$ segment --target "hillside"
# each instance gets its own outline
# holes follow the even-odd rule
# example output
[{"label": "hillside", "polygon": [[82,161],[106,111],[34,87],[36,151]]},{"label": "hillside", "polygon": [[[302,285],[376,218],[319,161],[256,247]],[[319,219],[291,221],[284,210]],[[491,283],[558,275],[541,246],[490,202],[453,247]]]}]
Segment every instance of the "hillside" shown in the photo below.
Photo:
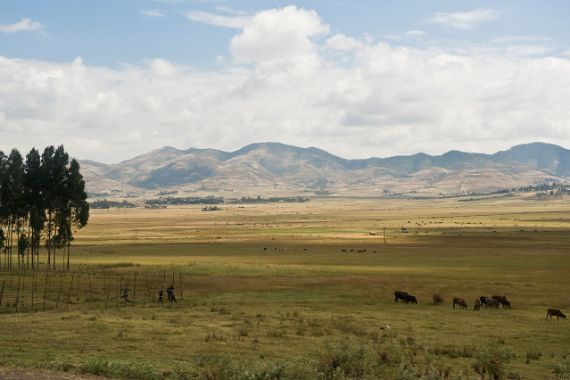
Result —
[{"label": "hillside", "polygon": [[82,161],[82,170],[86,179],[88,191],[95,196],[152,196],[162,191],[178,192],[182,195],[218,193],[225,196],[258,195],[326,192],[331,194],[348,195],[379,195],[391,193],[452,194],[467,192],[485,192],[551,181],[566,181],[570,176],[570,151],[559,146],[542,143],[534,143],[516,146],[508,150],[491,154],[467,153],[453,150],[437,157],[421,153],[415,155],[351,160],[341,158],[315,147],[303,148],[276,143],[255,143],[233,152],[228,152],[212,149],[191,149],[181,150],[171,147],[165,147],[117,164],[104,164],[91,161]]}]

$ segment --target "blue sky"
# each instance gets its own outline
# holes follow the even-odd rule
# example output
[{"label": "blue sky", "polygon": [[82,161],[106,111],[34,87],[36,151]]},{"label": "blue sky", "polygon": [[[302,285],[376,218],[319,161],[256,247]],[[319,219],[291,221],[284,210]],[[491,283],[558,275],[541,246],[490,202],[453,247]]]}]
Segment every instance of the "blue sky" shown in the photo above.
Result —
[{"label": "blue sky", "polygon": [[348,158],[428,152],[436,155],[452,149],[489,152],[532,141],[546,141],[570,147],[570,113],[566,99],[570,98],[570,2],[562,0],[544,2],[524,0],[468,1],[464,0],[332,1],[214,0],[7,0],[0,2],[0,150],[64,143],[74,156],[113,163],[168,144],[179,148],[206,147],[233,150],[255,141],[277,141],[302,146],[316,146]]},{"label": "blue sky", "polygon": [[[292,4],[302,8],[313,9],[332,26],[332,31],[356,37],[369,35],[374,39],[384,39],[393,35],[401,35],[410,30],[423,30],[429,38],[421,42],[440,45],[483,44],[503,36],[543,36],[564,47],[569,47],[570,33],[568,22],[570,15],[570,2],[563,0],[550,0],[546,2],[533,0],[487,1],[457,0],[411,0],[389,1],[366,0],[350,1],[298,1],[248,0],[244,1],[140,0],[56,0],[52,1],[34,0],[4,0],[0,6],[0,24],[14,23],[23,18],[29,18],[43,24],[43,33],[19,33],[15,35],[0,34],[0,54],[4,56],[55,61],[70,61],[80,55],[86,63],[97,65],[114,65],[126,62],[136,62],[149,58],[162,57],[176,62],[204,67],[215,64],[218,56],[227,54],[228,41],[233,34],[233,30],[190,21],[186,16],[190,11],[203,11],[224,14],[220,7],[227,7],[235,11],[251,14],[264,9],[283,7]],[[492,9],[499,15],[495,21],[486,23],[475,30],[461,30],[427,22],[436,12],[466,12],[474,9]],[[143,11],[161,12],[165,17],[146,16]],[[408,40],[393,43],[419,44],[419,41]]]}]

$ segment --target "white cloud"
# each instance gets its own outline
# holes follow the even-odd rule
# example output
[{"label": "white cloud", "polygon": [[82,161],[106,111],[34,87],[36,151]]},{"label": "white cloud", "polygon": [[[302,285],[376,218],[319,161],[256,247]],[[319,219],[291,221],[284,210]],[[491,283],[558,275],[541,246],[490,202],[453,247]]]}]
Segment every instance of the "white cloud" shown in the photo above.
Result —
[{"label": "white cloud", "polygon": [[242,29],[248,24],[250,20],[250,16],[240,15],[233,15],[229,16],[221,15],[209,12],[201,11],[192,11],[187,14],[187,18],[192,21],[211,25],[237,29]]},{"label": "white cloud", "polygon": [[[458,51],[440,48],[395,47],[387,43],[347,37],[326,38],[329,28],[316,13],[293,7],[259,13],[229,42],[233,60],[226,60],[218,68],[199,70],[159,58],[117,68],[90,66],[79,59],[67,64],[0,57],[0,149],[6,150],[14,146],[26,150],[33,146],[64,143],[75,157],[116,162],[164,145],[210,147],[232,150],[255,141],[278,141],[303,146],[317,146],[346,157],[383,156],[418,152],[439,153],[452,149],[494,151],[519,143],[540,140],[570,146],[570,111],[566,103],[570,96],[570,59],[508,52],[508,45],[499,49]],[[330,56],[330,44],[351,49],[338,49]]]},{"label": "white cloud", "polygon": [[342,51],[349,51],[357,49],[364,47],[365,44],[360,40],[340,34],[335,34],[326,40],[326,47],[333,50]]},{"label": "white cloud", "polygon": [[39,32],[43,31],[44,27],[41,23],[35,21],[28,18],[23,18],[17,22],[13,24],[0,24],[0,32],[5,33],[10,33],[31,32]]},{"label": "white cloud", "polygon": [[166,13],[159,9],[140,9],[139,11],[142,15],[150,17],[167,17]]},{"label": "white cloud", "polygon": [[287,80],[286,75],[291,74],[301,77],[309,75],[320,66],[320,60],[314,40],[329,33],[329,26],[323,23],[316,11],[302,9],[295,6],[288,6],[283,8],[267,10],[257,13],[243,29],[243,30],[232,38],[230,44],[230,50],[236,63],[254,63],[261,76],[270,77],[275,80]]},{"label": "white cloud", "polygon": [[482,23],[486,23],[498,19],[499,13],[493,9],[475,9],[477,10],[462,12],[439,12],[433,15],[433,16],[427,20],[432,23],[447,26],[455,29],[466,30],[473,29]]}]

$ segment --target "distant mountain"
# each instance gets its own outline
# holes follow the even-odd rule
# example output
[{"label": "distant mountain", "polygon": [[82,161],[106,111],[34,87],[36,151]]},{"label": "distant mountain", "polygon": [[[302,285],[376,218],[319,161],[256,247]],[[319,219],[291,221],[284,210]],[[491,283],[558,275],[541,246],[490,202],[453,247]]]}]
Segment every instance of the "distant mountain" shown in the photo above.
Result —
[{"label": "distant mountain", "polygon": [[559,146],[542,143],[534,143],[516,146],[508,150],[489,155],[451,151],[439,156],[433,156],[421,153],[415,155],[351,160],[341,158],[315,147],[303,148],[272,142],[251,144],[232,153],[213,149],[194,149],[181,150],[171,147],[165,147],[117,164],[110,165],[89,161],[81,161],[89,192],[101,195],[150,195],[166,189],[178,191],[182,194],[213,193],[239,196],[244,195],[326,192],[340,194],[377,194],[411,192],[430,194],[445,193],[482,192],[551,181],[564,181],[570,177],[570,151]]}]

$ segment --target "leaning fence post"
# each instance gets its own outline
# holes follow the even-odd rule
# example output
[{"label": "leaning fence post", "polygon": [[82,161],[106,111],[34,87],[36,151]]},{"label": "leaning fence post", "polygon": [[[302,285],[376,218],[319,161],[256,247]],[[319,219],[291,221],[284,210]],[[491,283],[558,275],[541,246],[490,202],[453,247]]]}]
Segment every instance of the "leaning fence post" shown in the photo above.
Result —
[{"label": "leaning fence post", "polygon": [[35,280],[35,276],[32,271],[32,283],[31,296],[31,300],[32,312],[35,311],[34,308],[34,296]]},{"label": "leaning fence post", "polygon": [[2,285],[0,292],[0,306],[2,305],[3,295],[4,295],[5,281],[4,282],[3,280]]},{"label": "leaning fence post", "polygon": [[49,275],[49,272],[46,272],[45,283],[44,287],[43,304],[43,308],[45,311],[46,307],[46,299],[48,291],[49,285],[48,279]]},{"label": "leaning fence post", "polygon": [[66,307],[66,309],[67,311],[69,306],[71,294],[74,277],[74,274],[72,274],[72,276],[69,289],[68,292],[67,302]]},{"label": "leaning fence post", "polygon": [[15,307],[16,307],[16,312],[18,312],[19,301],[20,287],[20,275],[18,275],[18,282],[17,291]]},{"label": "leaning fence post", "polygon": [[148,301],[151,301],[150,291],[148,283],[148,273],[149,272],[145,271],[145,286],[147,291],[147,295]]}]

